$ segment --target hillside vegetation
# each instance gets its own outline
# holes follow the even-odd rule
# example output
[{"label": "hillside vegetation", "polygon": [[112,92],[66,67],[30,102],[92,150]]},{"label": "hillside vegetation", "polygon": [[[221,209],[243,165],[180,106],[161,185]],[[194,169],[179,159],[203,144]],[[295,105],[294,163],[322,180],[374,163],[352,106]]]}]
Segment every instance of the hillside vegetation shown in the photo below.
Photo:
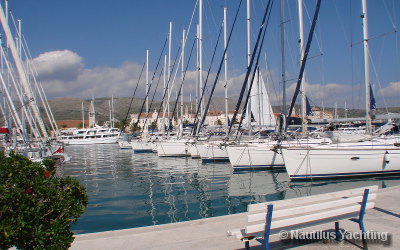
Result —
[{"label": "hillside vegetation", "polygon": [[[83,107],[85,119],[87,119],[90,102],[92,100],[84,100],[77,98],[58,98],[56,99],[48,100],[56,120],[82,120],[82,104],[83,102]],[[105,121],[109,120],[111,98],[107,97],[108,98],[98,98],[94,100],[96,119],[100,125]],[[132,98],[125,97],[121,98],[114,98],[113,104],[114,108],[114,117],[119,120],[123,120],[125,117],[128,110],[131,99]],[[219,98],[215,98],[210,106],[210,110],[225,110],[225,99],[221,97]],[[130,113],[138,113],[144,100],[135,98],[133,101]],[[347,111],[348,117],[361,117],[365,115],[364,110],[358,109],[351,109]],[[187,106],[190,112],[192,106],[193,113],[196,110],[195,102],[193,99],[191,106],[189,102],[184,102],[184,106]],[[233,110],[235,108],[237,100],[229,100],[229,110]],[[158,109],[160,105],[160,101],[154,101],[150,111]],[[337,112],[339,117],[344,117],[345,111],[343,108],[338,108]],[[387,111],[392,113],[396,113],[400,112],[400,108],[388,108]],[[280,106],[274,106],[273,108],[274,112],[280,112],[281,108]],[[386,109],[378,109],[377,113],[386,113]],[[325,110],[334,113],[334,108],[325,108]],[[171,101],[170,111],[172,112],[173,106],[174,105]],[[297,112],[299,112],[299,108],[297,105],[295,108]],[[179,104],[177,108],[180,108]]]}]

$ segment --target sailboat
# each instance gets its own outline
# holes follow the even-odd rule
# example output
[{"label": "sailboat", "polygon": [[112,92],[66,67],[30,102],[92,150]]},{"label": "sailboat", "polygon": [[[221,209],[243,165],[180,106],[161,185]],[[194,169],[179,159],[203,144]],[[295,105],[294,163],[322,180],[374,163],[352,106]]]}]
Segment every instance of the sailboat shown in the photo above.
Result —
[{"label": "sailboat", "polygon": [[[275,166],[283,167],[284,163],[281,155],[276,152],[271,150],[276,142],[268,139],[266,140],[261,139],[243,143],[230,145],[226,149],[231,165],[235,168],[261,168]],[[259,70],[257,70],[257,77],[251,91],[251,112],[253,115],[255,122],[251,125],[260,129],[258,130],[275,128],[276,124],[276,121],[264,82]]]},{"label": "sailboat", "polygon": [[400,137],[396,136],[374,136],[371,132],[371,109],[375,105],[370,101],[372,100],[371,95],[369,68],[368,27],[367,16],[367,5],[366,0],[362,0],[362,9],[364,44],[364,64],[366,99],[366,133],[370,137],[361,141],[350,142],[349,140],[344,140],[347,142],[339,142],[325,145],[292,147],[282,147],[281,151],[285,162],[286,169],[290,178],[295,180],[302,179],[333,178],[342,177],[350,177],[372,175],[383,175],[400,173]]},{"label": "sailboat", "polygon": [[50,158],[57,159],[59,164],[69,159],[68,155],[64,153],[64,147],[53,139],[45,125],[44,117],[39,107],[39,102],[41,102],[53,133],[56,138],[59,134],[59,131],[41,83],[37,80],[38,76],[36,71],[32,62],[32,58],[22,33],[21,22],[19,19],[16,34],[13,34],[8,22],[8,6],[7,1],[4,7],[0,4],[0,21],[4,36],[0,42],[1,71],[0,76],[0,87],[1,95],[0,110],[4,119],[4,124],[0,130],[0,148],[7,154],[13,152],[27,157],[31,160],[40,162],[44,158]]}]

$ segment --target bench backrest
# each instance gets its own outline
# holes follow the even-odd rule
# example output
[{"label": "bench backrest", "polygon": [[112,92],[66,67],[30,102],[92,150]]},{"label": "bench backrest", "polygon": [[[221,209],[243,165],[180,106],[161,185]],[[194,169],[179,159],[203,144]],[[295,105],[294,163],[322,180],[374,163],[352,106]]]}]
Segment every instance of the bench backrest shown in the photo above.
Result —
[{"label": "bench backrest", "polygon": [[295,199],[268,203],[249,205],[249,211],[257,211],[257,213],[247,215],[248,222],[253,224],[249,225],[244,229],[247,234],[263,231],[265,227],[267,210],[268,204],[273,204],[273,212],[271,224],[271,229],[282,228],[309,222],[323,220],[330,218],[349,215],[349,217],[354,217],[354,213],[358,213],[361,208],[361,203],[363,200],[364,190],[369,189],[368,201],[366,205],[365,209],[373,208],[375,205],[374,201],[377,197],[376,192],[378,188],[377,186],[370,186],[361,188],[318,195],[307,197],[303,197]]},{"label": "bench backrest", "polygon": [[321,202],[335,199],[343,197],[350,197],[362,195],[365,189],[369,189],[371,193],[375,193],[378,189],[378,185],[373,185],[375,186],[370,186],[341,191],[334,192],[316,195],[302,197],[285,200],[281,200],[269,202],[253,204],[248,205],[248,212],[253,212],[266,211],[268,204],[274,204],[274,211],[278,208],[288,207],[292,207],[301,205],[310,204],[317,202]]}]

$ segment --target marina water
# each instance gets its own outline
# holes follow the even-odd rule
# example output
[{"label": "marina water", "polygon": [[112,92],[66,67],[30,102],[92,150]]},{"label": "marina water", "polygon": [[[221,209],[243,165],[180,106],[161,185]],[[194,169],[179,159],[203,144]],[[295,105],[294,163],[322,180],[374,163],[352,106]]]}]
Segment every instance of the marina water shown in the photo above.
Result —
[{"label": "marina water", "polygon": [[88,208],[72,229],[75,234],[89,233],[139,227],[178,222],[245,212],[248,204],[324,193],[370,185],[377,185],[381,188],[400,185],[400,176],[382,177],[370,177],[355,179],[346,179],[326,180],[307,182],[290,182],[285,170],[277,171],[247,171],[233,172],[232,168],[229,163],[202,164],[201,160],[188,158],[160,158],[155,153],[143,154],[133,154],[131,150],[121,149],[116,143],[106,145],[67,146],[66,151],[72,156],[72,160],[63,166],[62,175],[75,177],[86,188],[89,198]]}]

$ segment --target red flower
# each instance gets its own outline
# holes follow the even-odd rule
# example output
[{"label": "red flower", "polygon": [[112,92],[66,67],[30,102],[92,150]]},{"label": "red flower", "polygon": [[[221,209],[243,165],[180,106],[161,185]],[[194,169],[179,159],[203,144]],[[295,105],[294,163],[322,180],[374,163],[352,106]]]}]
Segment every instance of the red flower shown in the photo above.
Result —
[{"label": "red flower", "polygon": [[28,186],[24,193],[27,194],[28,194],[32,193],[32,190],[30,186]]}]

